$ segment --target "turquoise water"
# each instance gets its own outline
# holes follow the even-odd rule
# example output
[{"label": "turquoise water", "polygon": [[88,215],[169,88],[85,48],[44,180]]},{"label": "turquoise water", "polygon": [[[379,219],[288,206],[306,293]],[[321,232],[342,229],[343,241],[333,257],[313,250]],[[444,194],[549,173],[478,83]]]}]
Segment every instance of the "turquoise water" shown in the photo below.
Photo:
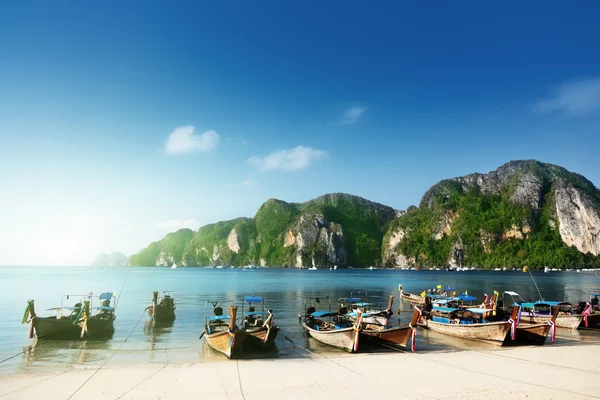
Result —
[{"label": "turquoise water", "polygon": [[[206,302],[212,299],[228,299],[239,303],[243,295],[262,295],[268,308],[272,309],[281,331],[274,350],[266,354],[255,354],[250,357],[291,357],[302,356],[286,337],[298,345],[316,352],[336,352],[304,337],[297,315],[302,312],[304,297],[336,298],[348,296],[352,290],[367,290],[370,299],[380,299],[385,302],[389,294],[395,295],[398,306],[398,285],[402,284],[406,291],[417,293],[440,284],[464,291],[481,299],[483,294],[507,290],[517,291],[525,299],[538,299],[538,294],[528,273],[516,272],[472,271],[466,272],[370,270],[337,270],[257,269],[251,270],[191,268],[152,268],[0,267],[0,287],[3,305],[0,309],[0,361],[23,351],[15,358],[0,364],[0,373],[8,373],[16,370],[52,368],[74,365],[100,365],[110,358],[109,363],[138,363],[176,361],[208,361],[221,358],[198,339],[204,324]],[[47,308],[59,306],[63,294],[84,294],[91,291],[96,295],[106,291],[119,293],[116,310],[115,333],[112,339],[105,341],[52,341],[32,347],[33,340],[27,338],[28,327],[21,322],[27,299],[35,299],[37,314],[43,316]],[[588,299],[590,293],[599,291],[600,279],[592,273],[554,272],[549,274],[533,273],[544,298],[574,302]],[[172,290],[177,303],[176,320],[172,326],[160,329],[153,328],[143,310],[150,304],[153,290]],[[418,351],[436,351],[477,346],[471,342],[461,342],[419,331]],[[600,342],[599,333],[591,331],[563,332],[565,340]]]}]

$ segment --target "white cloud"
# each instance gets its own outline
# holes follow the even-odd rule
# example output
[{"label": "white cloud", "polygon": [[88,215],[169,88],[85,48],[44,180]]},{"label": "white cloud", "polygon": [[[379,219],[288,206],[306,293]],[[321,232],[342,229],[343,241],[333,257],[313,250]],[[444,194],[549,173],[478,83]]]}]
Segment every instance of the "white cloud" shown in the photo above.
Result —
[{"label": "white cloud", "polygon": [[348,124],[353,124],[357,122],[365,112],[368,107],[359,105],[354,105],[348,109],[344,112],[341,118],[340,123],[345,125]]},{"label": "white cloud", "polygon": [[156,228],[164,231],[171,232],[184,228],[188,228],[193,230],[197,230],[200,226],[200,222],[193,218],[192,218],[182,220],[180,219],[175,219],[163,221],[156,224]]},{"label": "white cloud", "polygon": [[169,136],[166,143],[166,149],[167,153],[172,154],[187,153],[196,151],[207,152],[216,148],[219,142],[219,135],[213,130],[207,131],[199,135],[194,133],[195,128],[192,126],[183,126],[175,129]]},{"label": "white cloud", "polygon": [[590,113],[596,111],[600,111],[600,77],[584,80],[559,85],[556,89],[553,97],[537,102],[534,107],[534,111],[544,114],[554,112],[561,112],[570,116],[578,116]]},{"label": "white cloud", "polygon": [[307,168],[311,163],[313,161],[326,155],[325,151],[302,146],[298,146],[292,149],[276,151],[264,157],[259,157],[255,156],[248,159],[249,164],[262,171],[272,170],[289,171],[301,170]]},{"label": "white cloud", "polygon": [[248,179],[246,180],[244,180],[243,183],[244,186],[253,186],[258,185],[258,182]]}]

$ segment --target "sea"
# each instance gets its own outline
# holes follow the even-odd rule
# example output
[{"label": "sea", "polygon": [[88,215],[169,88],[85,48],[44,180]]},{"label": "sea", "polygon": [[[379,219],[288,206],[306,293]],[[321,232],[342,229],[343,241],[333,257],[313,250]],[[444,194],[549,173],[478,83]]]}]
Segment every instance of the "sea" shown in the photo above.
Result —
[{"label": "sea", "polygon": [[[98,367],[106,365],[178,362],[209,362],[223,360],[223,356],[210,349],[200,337],[207,317],[212,314],[211,301],[228,301],[241,306],[244,295],[258,295],[263,297],[266,308],[273,310],[276,324],[282,329],[271,351],[240,355],[247,358],[289,358],[335,354],[343,356],[343,352],[321,345],[305,335],[299,321],[299,315],[305,311],[307,298],[319,298],[318,309],[336,308],[338,299],[359,292],[371,302],[386,304],[389,295],[395,296],[393,323],[406,326],[410,319],[410,306],[399,302],[398,291],[400,283],[404,290],[417,294],[440,285],[454,288],[459,294],[465,291],[481,300],[484,294],[515,290],[526,300],[537,300],[541,295],[545,300],[588,301],[591,294],[600,293],[600,278],[593,272],[559,271],[549,273],[512,271],[408,271],[398,270],[330,269],[308,270],[276,268],[244,269],[129,267],[0,267],[0,292],[2,296],[0,311],[0,374],[82,367]],[[113,292],[117,294],[115,329],[112,339],[99,341],[38,341],[28,338],[28,325],[21,323],[28,299],[34,299],[38,316],[52,315],[52,310],[91,293],[96,296],[103,292]],[[489,345],[456,339],[426,331],[418,330],[417,352],[442,352],[469,349],[487,349]],[[150,304],[154,291],[172,291],[176,304],[176,319],[172,325],[159,328],[154,327],[144,309]],[[600,332],[592,330],[559,330],[555,346],[582,343],[600,343]],[[394,351],[383,348],[375,351]]]}]

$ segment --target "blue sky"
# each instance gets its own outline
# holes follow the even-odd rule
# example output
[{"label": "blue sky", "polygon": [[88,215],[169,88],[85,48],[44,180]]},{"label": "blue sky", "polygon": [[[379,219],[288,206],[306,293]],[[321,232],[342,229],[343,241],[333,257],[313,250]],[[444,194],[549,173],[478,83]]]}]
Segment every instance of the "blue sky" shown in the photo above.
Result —
[{"label": "blue sky", "polygon": [[271,197],[301,202],[328,192],[348,192],[401,209],[418,202],[423,193],[440,179],[475,172],[487,172],[512,159],[534,159],[559,164],[600,184],[600,56],[597,43],[600,32],[597,3],[529,2],[524,4],[442,3],[429,7],[414,3],[386,2],[367,8],[364,2],[220,2],[102,2],[0,2],[0,164],[1,199],[0,264],[88,264],[97,252],[116,250],[131,254],[171,230],[242,216],[252,216],[263,201]]}]

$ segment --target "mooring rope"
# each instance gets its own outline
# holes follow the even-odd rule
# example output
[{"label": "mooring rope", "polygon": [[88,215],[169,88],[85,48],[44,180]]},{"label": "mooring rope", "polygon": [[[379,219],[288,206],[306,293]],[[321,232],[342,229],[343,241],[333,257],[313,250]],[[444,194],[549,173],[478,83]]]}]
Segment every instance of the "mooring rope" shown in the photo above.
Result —
[{"label": "mooring rope", "polygon": [[341,367],[362,377],[370,380],[377,383],[383,383],[385,382],[380,382],[372,378],[352,369],[336,361],[335,360],[324,355],[313,352],[297,344],[285,334],[283,334],[283,337],[295,346],[313,355],[324,358],[324,359],[333,363]]},{"label": "mooring rope", "polygon": [[150,379],[156,375],[164,369],[169,363],[170,362],[168,352],[168,339],[169,335],[166,336],[165,347],[165,353],[167,360],[165,364],[160,368],[144,379],[135,385],[119,396],[118,396],[116,400],[118,400],[138,387],[142,384]]},{"label": "mooring rope", "polygon": [[146,310],[144,310],[136,324],[127,337],[121,344],[104,362],[96,371],[77,388],[67,399],[68,400],[70,399],[98,373],[122,347],[129,339],[139,324],[146,313]]}]

